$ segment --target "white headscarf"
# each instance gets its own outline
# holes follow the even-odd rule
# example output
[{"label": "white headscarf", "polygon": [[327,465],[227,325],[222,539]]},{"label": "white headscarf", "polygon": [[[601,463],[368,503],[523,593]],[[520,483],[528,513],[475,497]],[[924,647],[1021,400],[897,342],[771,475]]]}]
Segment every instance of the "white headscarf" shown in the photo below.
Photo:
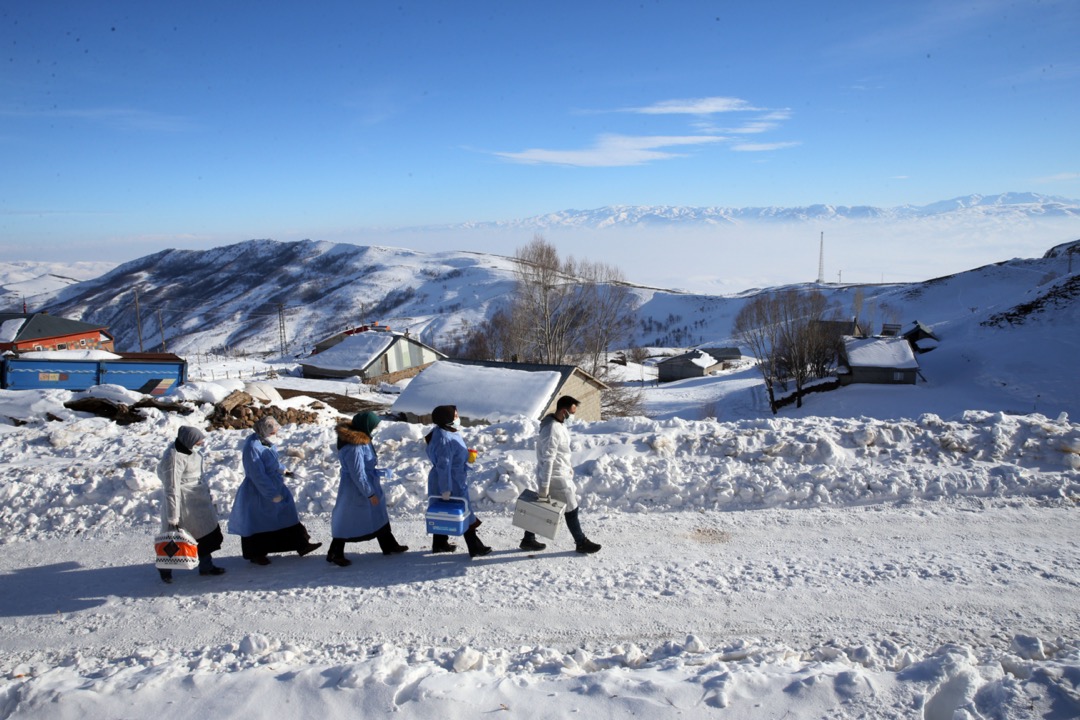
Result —
[{"label": "white headscarf", "polygon": [[261,440],[265,443],[269,443],[272,436],[279,431],[281,426],[276,419],[272,416],[267,415],[259,419],[254,425],[254,430]]}]

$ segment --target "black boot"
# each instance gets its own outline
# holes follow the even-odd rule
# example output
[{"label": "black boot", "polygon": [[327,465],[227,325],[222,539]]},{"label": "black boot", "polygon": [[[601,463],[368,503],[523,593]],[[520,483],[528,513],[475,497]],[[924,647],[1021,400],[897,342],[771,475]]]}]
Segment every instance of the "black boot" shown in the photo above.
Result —
[{"label": "black boot", "polygon": [[346,567],[351,565],[351,561],[344,556],[345,543],[345,539],[334,538],[331,543],[326,557],[326,561],[342,567]]},{"label": "black boot", "polygon": [[159,575],[162,581],[167,584],[171,584],[173,580],[172,571],[171,569],[164,569],[158,568]]},{"label": "black boot", "polygon": [[472,557],[481,557],[490,553],[492,548],[483,544],[477,536],[475,528],[471,528],[462,535],[465,541],[471,558]]},{"label": "black boot", "polygon": [[206,576],[213,576],[225,574],[225,569],[214,565],[211,555],[208,553],[204,554],[200,553],[198,569],[199,575]]},{"label": "black boot", "polygon": [[317,543],[307,542],[305,545],[297,549],[297,553],[301,556],[305,556],[316,550],[323,545],[321,543]]},{"label": "black boot", "polygon": [[432,553],[442,553],[453,552],[457,549],[457,545],[449,542],[447,535],[433,534],[432,539]]},{"label": "black boot", "polygon": [[539,542],[536,538],[535,533],[528,531],[526,531],[519,545],[519,549],[527,551],[539,551],[544,549],[547,547],[545,543]]},{"label": "black boot", "polygon": [[393,535],[390,523],[386,523],[378,532],[376,538],[384,555],[390,555],[402,553],[408,551],[408,546],[400,545],[396,540]]},{"label": "black boot", "polygon": [[565,521],[570,532],[576,543],[576,552],[584,554],[588,554],[597,552],[601,549],[600,545],[589,540],[584,534],[581,528],[578,513],[578,509],[564,514]]}]

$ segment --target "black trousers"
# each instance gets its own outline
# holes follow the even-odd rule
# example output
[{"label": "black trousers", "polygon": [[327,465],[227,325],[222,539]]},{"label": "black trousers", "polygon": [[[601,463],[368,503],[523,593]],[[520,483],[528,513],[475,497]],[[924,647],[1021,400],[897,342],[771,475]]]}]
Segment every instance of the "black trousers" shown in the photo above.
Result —
[{"label": "black trousers", "polygon": [[374,539],[378,541],[379,546],[384,554],[392,552],[400,546],[392,532],[391,524],[388,522],[376,532],[357,537],[347,538],[333,538],[328,551],[328,557],[339,557],[344,554],[345,544],[349,542],[362,542]]},{"label": "black trousers", "polygon": [[271,553],[296,552],[306,547],[310,542],[310,537],[302,522],[295,525],[273,531],[259,533],[249,536],[242,536],[241,541],[243,558],[250,560],[265,556]]}]

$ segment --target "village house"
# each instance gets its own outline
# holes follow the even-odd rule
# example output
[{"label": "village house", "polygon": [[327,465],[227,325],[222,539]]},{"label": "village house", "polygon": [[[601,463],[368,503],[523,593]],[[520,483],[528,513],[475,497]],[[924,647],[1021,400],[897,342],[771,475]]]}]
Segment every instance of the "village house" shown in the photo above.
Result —
[{"label": "village house", "polygon": [[919,366],[911,346],[907,339],[902,337],[874,337],[866,338],[844,337],[837,375],[842,385],[857,383],[903,384],[916,384],[919,371]]},{"label": "village house", "polygon": [[311,355],[300,361],[304,378],[336,379],[359,376],[365,383],[372,384],[380,382],[394,383],[403,379],[413,377],[433,362],[443,359],[446,355],[420,342],[408,333],[395,332],[385,325],[365,325],[336,334],[318,343]]},{"label": "village house", "polygon": [[657,364],[658,382],[666,382],[698,377],[703,377],[730,366],[742,359],[741,351],[734,347],[701,347],[664,360]]},{"label": "village house", "polygon": [[559,396],[570,395],[579,400],[576,418],[590,422],[601,419],[601,394],[608,386],[576,366],[526,363],[460,360],[443,360],[433,364],[409,382],[390,411],[409,422],[430,422],[431,410],[440,405],[456,405],[463,424],[470,425],[503,421],[521,417],[540,419],[554,410]]},{"label": "village house", "polygon": [[929,352],[938,346],[939,339],[930,328],[918,321],[914,321],[908,328],[903,331],[902,335],[910,344],[915,353],[922,353]]},{"label": "village house", "polygon": [[105,326],[68,319],[43,313],[0,313],[0,352],[50,351],[63,350],[95,350],[114,351],[114,340]]}]

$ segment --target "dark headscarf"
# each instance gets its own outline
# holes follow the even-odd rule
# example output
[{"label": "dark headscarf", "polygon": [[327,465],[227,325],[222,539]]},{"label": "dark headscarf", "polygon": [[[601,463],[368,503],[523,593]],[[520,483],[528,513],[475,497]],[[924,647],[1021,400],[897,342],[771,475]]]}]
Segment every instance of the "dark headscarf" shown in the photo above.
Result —
[{"label": "dark headscarf", "polygon": [[199,428],[192,426],[183,426],[178,431],[174,445],[179,452],[186,454],[191,454],[196,444],[205,438],[205,433]]},{"label": "dark headscarf", "polygon": [[443,405],[435,408],[432,412],[432,422],[443,429],[451,432],[456,431],[452,424],[454,420],[457,410],[456,405]]},{"label": "dark headscarf", "polygon": [[350,423],[351,428],[365,433],[371,438],[373,431],[380,421],[378,415],[370,411],[366,411],[354,415]]},{"label": "dark headscarf", "polygon": [[[456,405],[442,405],[433,409],[431,417],[433,424],[447,432],[455,432],[457,431],[452,424],[457,411]],[[428,443],[431,441],[432,433],[429,433],[425,438]]]}]

